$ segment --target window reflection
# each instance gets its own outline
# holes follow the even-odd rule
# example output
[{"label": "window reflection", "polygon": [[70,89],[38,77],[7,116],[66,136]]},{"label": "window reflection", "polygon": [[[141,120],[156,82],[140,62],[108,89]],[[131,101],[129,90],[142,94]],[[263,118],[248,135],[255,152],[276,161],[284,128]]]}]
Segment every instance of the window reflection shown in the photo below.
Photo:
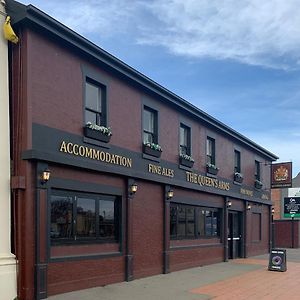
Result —
[{"label": "window reflection", "polygon": [[50,233],[51,239],[67,239],[72,237],[72,230],[73,206],[71,197],[61,196],[51,196],[51,226]]},{"label": "window reflection", "polygon": [[76,220],[77,230],[77,236],[80,237],[95,237],[96,233],[96,228],[95,201],[94,199],[82,198],[78,198],[77,201],[77,216]]}]

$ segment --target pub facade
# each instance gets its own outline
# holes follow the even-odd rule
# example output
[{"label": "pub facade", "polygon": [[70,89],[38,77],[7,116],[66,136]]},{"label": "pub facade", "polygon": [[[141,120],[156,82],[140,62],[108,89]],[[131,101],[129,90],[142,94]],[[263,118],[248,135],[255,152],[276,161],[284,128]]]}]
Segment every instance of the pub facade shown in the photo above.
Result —
[{"label": "pub facade", "polygon": [[119,60],[31,5],[25,6],[11,0],[7,4],[7,11],[11,15],[12,25],[19,38],[19,43],[10,47],[12,142],[13,178],[12,194],[14,203],[16,254],[19,263],[18,294],[20,300],[47,298],[51,295],[149,276],[268,252],[270,245],[271,206],[270,191],[270,164],[278,157],[202,111]]}]

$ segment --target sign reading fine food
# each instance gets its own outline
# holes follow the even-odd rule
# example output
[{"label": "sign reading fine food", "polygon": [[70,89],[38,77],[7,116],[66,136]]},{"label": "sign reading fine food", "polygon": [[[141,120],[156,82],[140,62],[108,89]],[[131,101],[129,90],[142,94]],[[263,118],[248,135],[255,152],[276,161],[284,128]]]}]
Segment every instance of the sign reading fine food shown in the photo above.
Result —
[{"label": "sign reading fine food", "polygon": [[300,197],[285,197],[284,200],[284,217],[287,218],[296,217],[300,217]]},{"label": "sign reading fine food", "polygon": [[292,163],[290,162],[287,162],[283,163],[271,164],[271,188],[283,188],[292,187]]},{"label": "sign reading fine food", "polygon": [[286,250],[282,249],[272,249],[270,253],[268,270],[273,271],[277,271],[284,272],[287,270],[286,259]]}]

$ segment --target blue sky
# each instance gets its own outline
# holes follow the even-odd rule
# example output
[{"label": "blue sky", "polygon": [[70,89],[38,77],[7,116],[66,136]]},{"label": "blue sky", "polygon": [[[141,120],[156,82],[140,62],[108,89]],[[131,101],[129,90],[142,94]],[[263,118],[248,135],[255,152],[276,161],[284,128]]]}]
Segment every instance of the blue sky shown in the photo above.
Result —
[{"label": "blue sky", "polygon": [[25,4],[31,3],[123,61],[157,82],[280,157],[279,162],[292,161],[294,178],[300,171],[300,8],[298,0],[285,1],[281,0],[264,1],[258,0],[229,0],[225,1],[209,0],[95,0],[76,1],[36,0],[29,1],[21,0]]}]

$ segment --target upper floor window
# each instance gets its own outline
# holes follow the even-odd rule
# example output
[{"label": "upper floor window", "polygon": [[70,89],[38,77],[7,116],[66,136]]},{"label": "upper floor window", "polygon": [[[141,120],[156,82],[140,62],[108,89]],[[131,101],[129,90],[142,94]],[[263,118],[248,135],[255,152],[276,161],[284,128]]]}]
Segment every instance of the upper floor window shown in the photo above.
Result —
[{"label": "upper floor window", "polygon": [[96,125],[101,126],[107,126],[106,113],[106,88],[102,85],[95,82],[91,80],[86,80],[85,85],[85,120],[86,124],[89,122]]},{"label": "upper floor window", "polygon": [[207,164],[215,165],[216,164],[215,157],[215,139],[211,138],[212,137],[207,137],[206,146],[206,150]]},{"label": "upper floor window", "polygon": [[234,152],[234,173],[241,173],[241,155],[240,151],[236,150]]},{"label": "upper floor window", "polygon": [[145,106],[144,108],[143,115],[143,140],[144,144],[149,143],[153,143],[158,144],[158,124],[157,111]]},{"label": "upper floor window", "polygon": [[182,124],[180,124],[180,155],[186,155],[190,156],[191,154],[191,132],[190,128]]},{"label": "upper floor window", "polygon": [[260,167],[260,162],[255,160],[255,180],[261,181],[259,180],[261,180]]}]

